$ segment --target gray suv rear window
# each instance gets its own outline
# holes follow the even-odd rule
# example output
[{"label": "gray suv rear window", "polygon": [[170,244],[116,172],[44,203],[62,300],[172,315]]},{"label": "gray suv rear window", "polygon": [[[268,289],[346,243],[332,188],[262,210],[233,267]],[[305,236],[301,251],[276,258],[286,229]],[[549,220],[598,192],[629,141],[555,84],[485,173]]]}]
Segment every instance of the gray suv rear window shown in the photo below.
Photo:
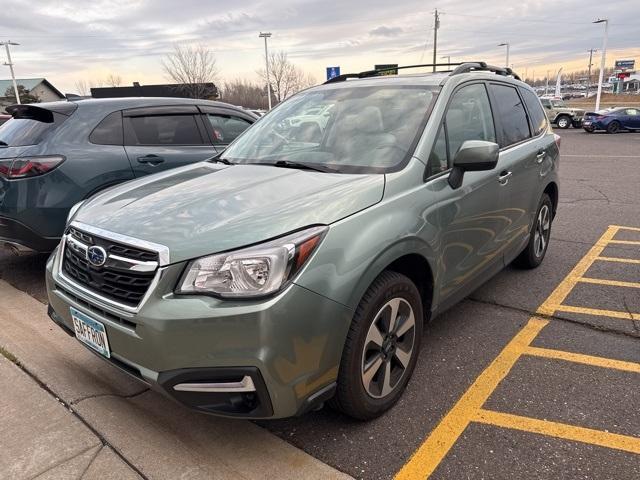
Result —
[{"label": "gray suv rear window", "polygon": [[498,128],[500,133],[499,138],[500,146],[504,148],[510,145],[521,142],[531,136],[528,122],[525,110],[516,88],[510,86],[497,84],[490,84],[489,88],[492,92],[495,103],[494,107],[496,111],[493,112],[499,120]]},{"label": "gray suv rear window", "polygon": [[0,127],[0,145],[13,146],[19,146],[36,145],[49,133],[56,129],[68,117],[64,115],[47,110],[41,109],[36,119],[35,117],[23,118],[17,116],[9,120]]},{"label": "gray suv rear window", "polygon": [[98,124],[90,135],[89,140],[92,143],[102,145],[123,145],[123,134],[122,113],[118,111],[108,115]]}]

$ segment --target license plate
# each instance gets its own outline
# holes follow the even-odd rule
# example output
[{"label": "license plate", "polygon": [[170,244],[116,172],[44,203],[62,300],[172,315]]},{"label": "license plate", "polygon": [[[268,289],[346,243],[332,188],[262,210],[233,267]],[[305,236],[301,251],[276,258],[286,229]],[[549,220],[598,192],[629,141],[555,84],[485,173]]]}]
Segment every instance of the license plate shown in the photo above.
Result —
[{"label": "license plate", "polygon": [[110,350],[105,328],[101,322],[95,320],[83,313],[71,307],[70,309],[76,336],[77,339],[105,357],[110,358]]}]

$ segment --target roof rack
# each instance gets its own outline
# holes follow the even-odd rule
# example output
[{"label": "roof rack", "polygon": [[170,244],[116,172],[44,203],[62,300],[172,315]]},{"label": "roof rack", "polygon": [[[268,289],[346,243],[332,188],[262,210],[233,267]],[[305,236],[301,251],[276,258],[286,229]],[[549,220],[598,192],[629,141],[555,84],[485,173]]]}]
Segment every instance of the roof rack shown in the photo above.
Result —
[{"label": "roof rack", "polygon": [[[324,84],[334,83],[344,81],[350,78],[364,78],[384,75],[384,72],[396,72],[397,70],[427,67],[449,67],[463,65],[462,63],[437,63],[435,64],[420,64],[404,66],[381,68],[383,69],[376,69],[355,73],[351,73],[343,74],[327,80]],[[450,70],[446,70],[437,72],[435,73],[447,73],[452,71]]]},{"label": "roof rack", "polygon": [[489,65],[485,62],[466,62],[461,64],[452,71],[451,75],[454,75],[476,71],[485,71],[492,72],[498,75],[505,76],[511,76],[518,81],[522,79],[510,68],[506,67],[498,67]]},{"label": "roof rack", "polygon": [[452,70],[448,70],[438,71],[434,73],[449,73],[449,76],[477,71],[483,71],[492,72],[498,75],[507,76],[511,76],[517,80],[522,80],[519,76],[509,68],[498,67],[489,65],[485,62],[464,62],[462,63],[450,63],[420,64],[412,65],[370,70],[357,73],[346,73],[327,80],[324,84],[330,84],[345,81],[350,78],[364,78],[380,76],[384,75],[384,72],[396,72],[397,70],[427,67],[456,67]]}]

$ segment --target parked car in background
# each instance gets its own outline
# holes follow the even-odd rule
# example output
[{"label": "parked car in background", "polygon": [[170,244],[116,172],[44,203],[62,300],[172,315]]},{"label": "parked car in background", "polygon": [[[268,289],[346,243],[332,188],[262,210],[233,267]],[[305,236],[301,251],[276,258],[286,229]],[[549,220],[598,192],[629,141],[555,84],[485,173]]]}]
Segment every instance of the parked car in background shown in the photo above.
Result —
[{"label": "parked car in background", "polygon": [[4,124],[7,121],[12,118],[11,115],[8,115],[0,114],[0,126]]},{"label": "parked car in background", "polygon": [[540,99],[543,106],[544,107],[550,122],[562,129],[566,129],[572,126],[580,129],[585,110],[566,106],[563,100],[556,97],[541,97]]},{"label": "parked car in background", "polygon": [[[544,259],[558,202],[559,137],[553,133],[536,94],[508,70],[470,62],[445,73],[372,76],[376,71],[341,76],[284,100],[217,158],[111,188],[75,208],[59,247],[46,264],[50,318],[109,362],[181,403],[206,413],[245,418],[276,418],[302,414],[329,402],[350,416],[366,420],[380,415],[400,399],[418,359],[424,322],[446,310],[513,261],[522,268],[536,268]],[[298,139],[300,126],[289,120],[324,111],[330,106],[330,117],[315,138]],[[418,388],[438,389],[438,385],[423,385]]]},{"label": "parked car in background", "polygon": [[200,100],[163,98],[111,98],[9,106],[6,110],[13,116],[0,129],[0,244],[17,252],[48,252],[55,248],[63,232],[66,218],[73,205],[110,186],[152,173],[201,161],[218,154],[258,118],[252,113],[223,103]]},{"label": "parked car in background", "polygon": [[640,107],[617,107],[604,110],[597,112],[588,112],[585,116],[582,125],[583,129],[588,133],[592,133],[598,130],[604,130],[608,133],[613,134],[617,133],[623,130],[632,131],[640,131]]}]

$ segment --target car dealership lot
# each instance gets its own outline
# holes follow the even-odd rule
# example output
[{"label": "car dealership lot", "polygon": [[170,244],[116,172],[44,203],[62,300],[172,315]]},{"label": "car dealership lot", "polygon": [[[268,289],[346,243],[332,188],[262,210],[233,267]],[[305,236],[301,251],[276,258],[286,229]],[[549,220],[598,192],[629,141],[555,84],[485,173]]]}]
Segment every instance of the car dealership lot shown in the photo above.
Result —
[{"label": "car dealership lot", "polygon": [[[294,419],[259,424],[334,468],[359,478],[422,478],[432,471],[435,478],[637,478],[640,474],[640,418],[636,402],[640,381],[640,215],[640,190],[637,184],[640,161],[640,134],[590,135],[578,130],[562,130],[560,206],[546,260],[539,269],[530,271],[506,269],[466,300],[426,326],[420,360],[406,393],[396,407],[375,421],[358,423],[327,409]],[[78,415],[104,436],[107,443],[142,474],[152,478],[169,476],[191,461],[221,463],[232,448],[207,461],[206,437],[232,429],[233,421],[199,417],[120,377],[114,370],[74,343],[73,361],[55,363],[56,356],[66,355],[59,342],[74,342],[47,322],[23,349],[26,333],[38,326],[15,314],[9,329],[7,316],[0,316],[0,345],[15,355],[24,368],[75,409]],[[0,278],[44,302],[44,257],[12,257],[0,253]],[[157,449],[134,447],[144,429],[152,429]],[[159,453],[176,443],[186,452],[196,444],[196,452],[168,457]],[[247,478],[274,472],[267,468],[242,471]],[[2,298],[3,310],[20,309],[10,298]],[[119,422],[104,420],[107,412],[128,420]],[[81,385],[93,385],[98,377],[100,386],[82,391]],[[193,473],[205,477],[208,467]]]}]

